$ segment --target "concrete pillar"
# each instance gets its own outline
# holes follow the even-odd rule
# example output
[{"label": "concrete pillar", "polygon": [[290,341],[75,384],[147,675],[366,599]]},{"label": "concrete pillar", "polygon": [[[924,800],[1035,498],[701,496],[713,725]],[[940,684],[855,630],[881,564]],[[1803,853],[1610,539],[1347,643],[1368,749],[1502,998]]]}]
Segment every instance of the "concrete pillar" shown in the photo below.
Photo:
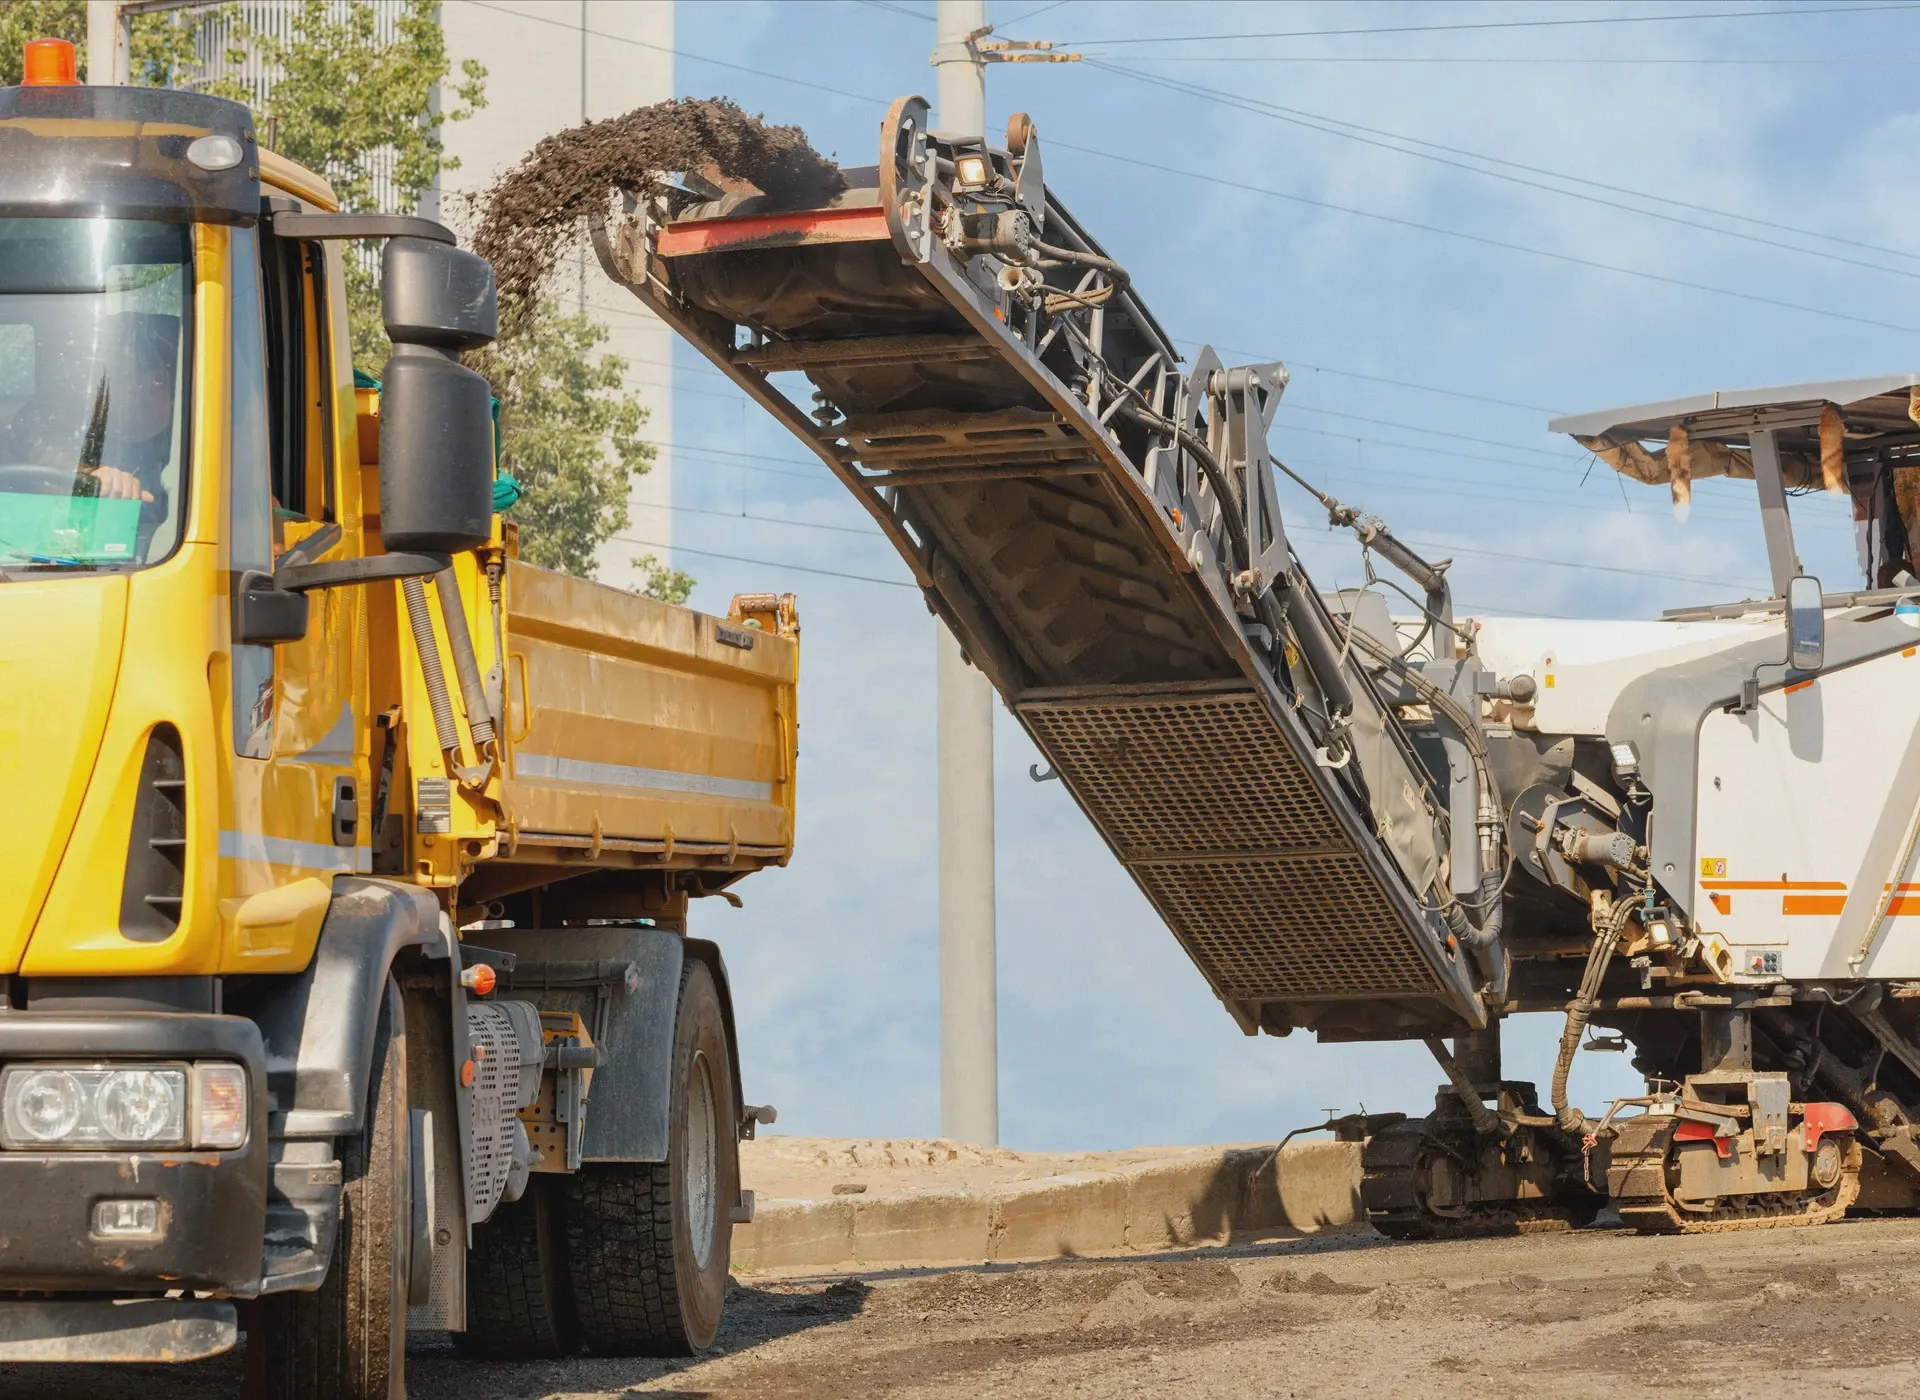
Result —
[{"label": "concrete pillar", "polygon": [[130,18],[121,12],[119,0],[87,0],[87,62],[88,82],[93,85],[128,85],[131,80],[130,38]]},{"label": "concrete pillar", "polygon": [[[941,1010],[941,1132],[944,1137],[990,1145],[998,1142],[997,1027],[993,758],[993,690],[982,673],[964,661],[959,645],[944,625],[936,624],[939,791],[939,883]],[[984,66],[966,39],[985,24],[985,0],[940,0],[934,64],[938,74],[937,130],[977,135],[984,133]]]}]

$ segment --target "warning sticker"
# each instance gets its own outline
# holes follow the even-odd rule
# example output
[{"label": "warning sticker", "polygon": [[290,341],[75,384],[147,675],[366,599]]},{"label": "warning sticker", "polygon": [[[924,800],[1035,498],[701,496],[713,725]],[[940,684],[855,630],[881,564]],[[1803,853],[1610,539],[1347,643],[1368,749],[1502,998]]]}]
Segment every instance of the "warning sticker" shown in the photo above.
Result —
[{"label": "warning sticker", "polygon": [[1725,878],[1727,874],[1727,864],[1725,858],[1715,858],[1701,857],[1700,862],[1700,872],[1701,878]]}]

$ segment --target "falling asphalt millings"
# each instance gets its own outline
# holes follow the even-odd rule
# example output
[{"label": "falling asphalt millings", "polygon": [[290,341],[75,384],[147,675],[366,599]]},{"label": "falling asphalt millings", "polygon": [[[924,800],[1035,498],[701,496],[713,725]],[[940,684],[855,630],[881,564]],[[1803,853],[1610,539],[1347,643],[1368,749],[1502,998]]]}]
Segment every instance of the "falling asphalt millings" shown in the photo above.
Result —
[{"label": "falling asphalt millings", "polygon": [[501,178],[486,195],[474,249],[494,265],[504,319],[510,321],[539,298],[553,269],[578,238],[583,217],[606,213],[615,192],[644,199],[664,192],[671,172],[694,172],[710,180],[748,183],[778,203],[828,199],[845,187],[838,166],[816,153],[799,127],[769,125],[725,98],[670,100],[550,135]]}]

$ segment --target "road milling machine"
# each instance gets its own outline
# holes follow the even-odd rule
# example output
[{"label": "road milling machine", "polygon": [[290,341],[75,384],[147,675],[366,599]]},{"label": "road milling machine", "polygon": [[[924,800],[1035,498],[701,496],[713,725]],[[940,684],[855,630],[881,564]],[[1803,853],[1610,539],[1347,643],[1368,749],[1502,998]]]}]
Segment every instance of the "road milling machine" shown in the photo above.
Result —
[{"label": "road milling machine", "polygon": [[[245,1343],[251,1393],[274,1400],[396,1400],[409,1327],[445,1333],[477,1355],[679,1353],[706,1347],[721,1317],[732,1225],[752,1217],[736,1144],[771,1112],[743,1104],[727,971],[716,944],[688,935],[688,905],[789,857],[793,834],[797,626],[792,597],[745,595],[720,619],[529,566],[496,510],[496,449],[488,385],[458,358],[496,334],[494,273],[433,221],[340,213],[325,180],[262,148],[245,107],[188,92],[75,85],[70,45],[36,41],[22,86],[0,90],[0,797],[0,1362],[190,1361]],[[345,259],[378,246],[391,356],[378,387],[356,381],[349,345]]]},{"label": "road milling machine", "polygon": [[[1395,622],[1380,592],[1320,593],[1289,543],[1266,436],[1288,376],[1281,364],[1227,366],[1208,348],[1185,363],[1126,272],[1045,186],[1034,125],[1016,115],[1001,146],[931,130],[924,100],[904,98],[885,117],[876,166],[843,171],[843,190],[801,206],[693,171],[593,229],[601,265],[815,452],[868,512],[1243,1032],[1342,1040],[1424,1039],[1446,1075],[1432,1114],[1373,1119],[1364,1155],[1366,1205],[1380,1230],[1401,1237],[1584,1224],[1609,1202],[1640,1230],[1683,1232],[1830,1220],[1856,1204],[1909,1206],[1920,1186],[1920,904],[1912,866],[1920,836],[1920,616],[1900,588],[1824,596],[1795,557],[1785,492],[1810,482],[1868,491],[1920,446],[1907,377],[1696,399],[1559,423],[1645,480],[1721,471],[1756,480],[1774,596],[1652,621],[1538,621],[1456,616],[1445,575],[1374,519],[1313,493],[1371,555],[1407,577],[1418,615]],[[1583,1035],[1593,1046],[1634,1049],[1649,1092],[1592,1117],[1567,1101],[1567,1072]],[[1547,1009],[1567,1018],[1547,1100],[1501,1066],[1501,1019]]]}]

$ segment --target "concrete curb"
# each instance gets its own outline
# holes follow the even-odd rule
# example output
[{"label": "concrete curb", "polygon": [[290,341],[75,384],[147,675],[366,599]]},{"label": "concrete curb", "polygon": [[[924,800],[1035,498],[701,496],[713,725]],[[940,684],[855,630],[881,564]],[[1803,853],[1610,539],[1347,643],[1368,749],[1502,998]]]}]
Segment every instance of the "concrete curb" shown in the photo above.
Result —
[{"label": "concrete curb", "polygon": [[1359,1144],[1314,1141],[1289,1146],[1276,1157],[1272,1148],[1195,1149],[1192,1153],[1117,1168],[1003,1183],[975,1190],[933,1188],[818,1200],[760,1198],[755,1223],[734,1228],[732,1258],[738,1271],[822,1270],[1041,1260],[1066,1256],[1127,1254],[1297,1236],[1361,1224]]}]

